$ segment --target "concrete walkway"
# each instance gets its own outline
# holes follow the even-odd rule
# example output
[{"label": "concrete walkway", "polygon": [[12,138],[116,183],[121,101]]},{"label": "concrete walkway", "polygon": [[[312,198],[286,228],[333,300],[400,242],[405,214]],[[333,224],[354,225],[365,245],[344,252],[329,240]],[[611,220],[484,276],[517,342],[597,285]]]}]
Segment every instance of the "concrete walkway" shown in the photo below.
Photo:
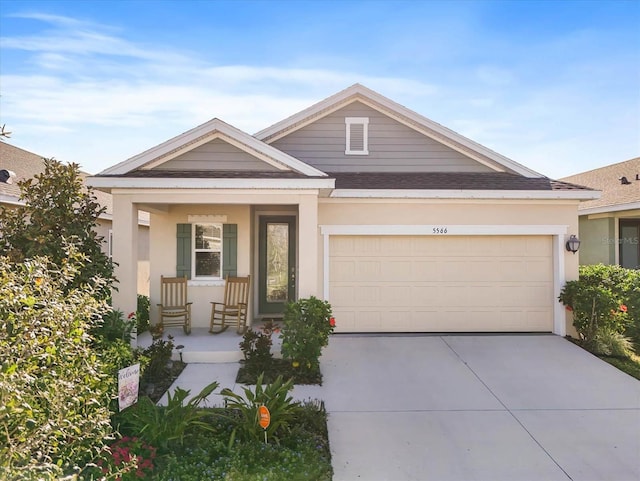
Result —
[{"label": "concrete walkway", "polygon": [[[571,480],[640,481],[640,383],[567,341],[552,335],[508,336],[359,336],[335,335],[321,358],[324,382],[322,387],[296,386],[294,395],[297,399],[322,398],[329,412],[329,431],[335,480],[398,481],[412,480],[463,481]],[[241,388],[233,382],[238,365],[234,364],[190,364],[176,383],[195,392],[212,380],[218,380],[223,387]]]}]

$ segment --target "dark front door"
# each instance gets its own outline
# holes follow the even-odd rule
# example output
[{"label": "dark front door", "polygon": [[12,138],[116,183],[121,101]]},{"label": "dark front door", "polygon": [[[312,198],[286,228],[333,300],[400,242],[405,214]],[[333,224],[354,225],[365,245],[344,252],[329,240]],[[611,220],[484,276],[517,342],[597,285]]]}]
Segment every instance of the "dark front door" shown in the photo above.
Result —
[{"label": "dark front door", "polygon": [[259,286],[259,314],[272,314],[277,315],[283,313],[285,303],[295,299],[296,281],[296,216],[261,216],[259,222],[259,274],[258,278]]}]

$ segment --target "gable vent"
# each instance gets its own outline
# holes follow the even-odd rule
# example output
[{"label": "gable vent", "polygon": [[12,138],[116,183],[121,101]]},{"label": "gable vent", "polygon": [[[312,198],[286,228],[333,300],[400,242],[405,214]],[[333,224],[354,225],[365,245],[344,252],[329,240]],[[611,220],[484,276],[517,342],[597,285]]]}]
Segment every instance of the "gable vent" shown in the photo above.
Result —
[{"label": "gable vent", "polygon": [[345,155],[368,155],[368,127],[369,119],[366,117],[345,117],[346,131],[346,144]]}]

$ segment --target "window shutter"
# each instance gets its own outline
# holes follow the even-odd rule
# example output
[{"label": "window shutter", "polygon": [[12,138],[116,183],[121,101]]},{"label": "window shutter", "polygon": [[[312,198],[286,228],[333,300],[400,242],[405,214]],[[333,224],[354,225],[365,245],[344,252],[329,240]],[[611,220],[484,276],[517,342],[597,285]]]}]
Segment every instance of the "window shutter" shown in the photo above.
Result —
[{"label": "window shutter", "polygon": [[192,224],[177,224],[177,239],[176,276],[181,277],[186,276],[189,280],[191,277],[191,253],[192,247],[191,242]]},{"label": "window shutter", "polygon": [[232,276],[237,276],[237,224],[223,224],[223,277]]}]

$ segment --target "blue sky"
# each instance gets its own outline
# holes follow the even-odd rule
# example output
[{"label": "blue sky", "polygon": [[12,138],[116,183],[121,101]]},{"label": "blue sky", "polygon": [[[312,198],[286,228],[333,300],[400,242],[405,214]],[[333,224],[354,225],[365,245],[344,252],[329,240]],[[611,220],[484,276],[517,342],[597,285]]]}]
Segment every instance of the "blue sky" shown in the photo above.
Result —
[{"label": "blue sky", "polygon": [[0,1],[0,123],[13,133],[9,143],[44,156],[81,164],[83,169],[94,174],[216,116],[251,134],[358,82],[518,162],[555,178],[640,156],[640,1],[406,1],[155,1]]}]

